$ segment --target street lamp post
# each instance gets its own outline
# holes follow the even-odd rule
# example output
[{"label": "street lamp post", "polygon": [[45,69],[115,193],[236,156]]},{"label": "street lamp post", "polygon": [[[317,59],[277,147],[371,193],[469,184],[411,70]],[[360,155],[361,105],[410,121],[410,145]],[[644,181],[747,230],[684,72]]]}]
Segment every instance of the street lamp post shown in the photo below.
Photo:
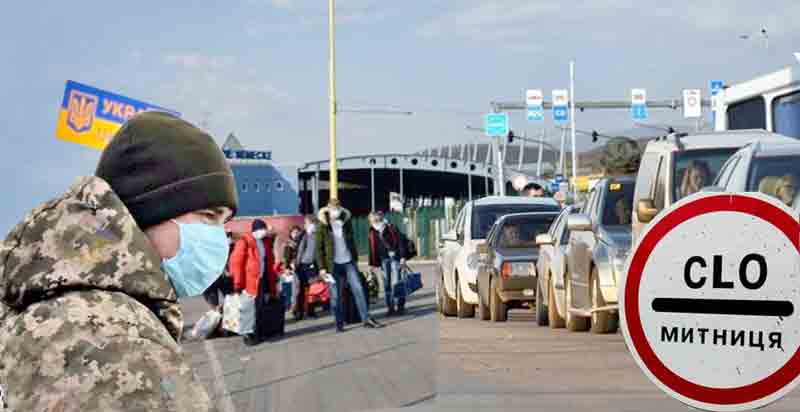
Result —
[{"label": "street lamp post", "polygon": [[572,163],[573,193],[574,199],[577,199],[578,194],[577,189],[577,157],[576,144],[575,125],[576,121],[575,116],[575,94],[574,88],[575,66],[574,61],[570,61],[570,106],[571,114],[570,112],[571,127],[572,149]]},{"label": "street lamp post", "polygon": [[329,90],[330,106],[329,110],[330,116],[329,144],[330,148],[330,166],[329,170],[330,178],[330,199],[338,199],[338,168],[336,150],[336,114],[337,109],[336,92],[335,59],[335,0],[329,0]]}]

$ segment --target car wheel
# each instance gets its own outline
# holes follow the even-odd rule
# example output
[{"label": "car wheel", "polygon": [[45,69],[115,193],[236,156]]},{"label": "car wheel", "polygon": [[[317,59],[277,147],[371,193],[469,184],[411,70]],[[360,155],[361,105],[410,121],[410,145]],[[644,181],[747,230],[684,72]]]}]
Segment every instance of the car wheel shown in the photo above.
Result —
[{"label": "car wheel", "polygon": [[[591,318],[591,332],[596,334],[611,333],[615,333],[618,328],[618,316],[607,311],[601,312],[593,312]],[[606,306],[606,303],[604,299],[600,288],[599,275],[597,268],[595,266],[592,271],[592,281],[591,294],[592,308],[594,309]]]},{"label": "car wheel", "polygon": [[489,293],[490,301],[490,316],[492,321],[497,322],[501,322],[506,321],[507,315],[507,307],[505,303],[500,299],[499,294],[497,290],[497,283],[496,278],[492,278],[490,284],[490,289]]},{"label": "car wheel", "polygon": [[548,302],[548,322],[551,329],[564,328],[565,324],[564,318],[559,315],[556,304],[556,299],[555,290],[552,281],[552,275],[548,284],[549,291]]},{"label": "car wheel", "polygon": [[566,326],[568,330],[574,332],[585,331],[589,328],[588,319],[574,315],[570,310],[573,307],[572,302],[572,291],[571,278],[568,273],[565,280],[566,298]]},{"label": "car wheel", "polygon": [[474,317],[474,306],[467,303],[463,300],[460,283],[458,277],[456,277],[456,310],[458,318],[470,318]]},{"label": "car wheel", "polygon": [[479,291],[478,296],[479,303],[478,304],[478,313],[480,320],[486,321],[490,319],[490,312],[489,307],[483,298],[480,292],[480,284],[478,286]]},{"label": "car wheel", "polygon": [[542,287],[537,281],[537,289],[535,306],[536,314],[536,322],[538,326],[548,326],[548,307],[544,303],[543,293],[542,291]]},{"label": "car wheel", "polygon": [[445,316],[454,316],[456,313],[456,304],[455,300],[449,297],[445,289],[443,275],[442,275],[436,290],[437,296],[437,302],[439,306],[440,313]]}]

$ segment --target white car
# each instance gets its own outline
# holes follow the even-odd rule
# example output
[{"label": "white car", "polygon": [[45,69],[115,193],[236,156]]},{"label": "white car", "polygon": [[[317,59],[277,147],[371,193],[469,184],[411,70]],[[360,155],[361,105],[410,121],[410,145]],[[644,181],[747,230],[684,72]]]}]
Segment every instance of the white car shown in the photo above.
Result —
[{"label": "white car", "polygon": [[790,142],[757,142],[746,146],[735,153],[722,167],[712,187],[705,190],[732,192],[760,192],[778,198],[791,207],[800,210],[800,192],[796,189],[800,181],[800,140]]},{"label": "white car", "polygon": [[477,246],[485,243],[488,232],[497,219],[507,214],[537,212],[557,212],[561,210],[559,203],[552,198],[512,197],[502,197],[497,196],[484,198],[467,203],[460,212],[451,231],[442,236],[442,241],[439,246],[438,259],[441,271],[441,277],[437,291],[438,306],[441,313],[447,316],[456,315],[461,318],[474,316],[475,308],[479,301],[477,290],[477,278],[480,262]]},{"label": "white car", "polygon": [[683,197],[701,190],[710,185],[725,162],[736,152],[743,147],[754,142],[792,142],[797,140],[782,135],[759,130],[733,130],[721,132],[705,132],[690,134],[673,134],[648,142],[641,160],[636,180],[632,213],[632,236],[634,246],[644,229],[660,211],[668,208]]}]

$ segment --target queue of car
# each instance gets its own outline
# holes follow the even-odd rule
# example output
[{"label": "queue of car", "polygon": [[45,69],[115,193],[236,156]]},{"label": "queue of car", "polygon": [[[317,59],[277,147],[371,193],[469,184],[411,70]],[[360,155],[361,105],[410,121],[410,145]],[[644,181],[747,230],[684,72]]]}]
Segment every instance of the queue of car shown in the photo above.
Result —
[{"label": "queue of car", "polygon": [[775,197],[800,211],[800,193],[795,189],[800,175],[800,140],[761,130],[732,131],[688,134],[674,133],[647,143],[636,174],[605,177],[596,183],[583,204],[562,207],[549,198],[491,197],[470,202],[459,214],[454,229],[444,237],[439,256],[441,275],[437,295],[440,311],[444,316],[473,317],[476,306],[481,320],[504,321],[510,308],[526,308],[535,311],[536,322],[539,326],[597,333],[615,333],[618,329],[618,286],[622,284],[626,259],[647,225],[662,211],[684,197],[701,191],[760,192]]}]

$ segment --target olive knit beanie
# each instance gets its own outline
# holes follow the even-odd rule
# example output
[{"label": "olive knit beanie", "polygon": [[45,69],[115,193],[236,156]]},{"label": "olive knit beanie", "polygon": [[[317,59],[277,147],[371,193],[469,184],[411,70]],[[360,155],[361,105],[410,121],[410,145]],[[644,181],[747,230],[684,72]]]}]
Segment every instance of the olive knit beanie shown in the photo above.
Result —
[{"label": "olive knit beanie", "polygon": [[151,111],[139,114],[131,118],[120,128],[102,153],[95,175],[107,181],[127,207],[141,229],[146,229],[152,226],[190,212],[207,208],[226,206],[235,213],[238,207],[238,200],[234,176],[221,150],[210,136],[190,123],[168,113]]}]

